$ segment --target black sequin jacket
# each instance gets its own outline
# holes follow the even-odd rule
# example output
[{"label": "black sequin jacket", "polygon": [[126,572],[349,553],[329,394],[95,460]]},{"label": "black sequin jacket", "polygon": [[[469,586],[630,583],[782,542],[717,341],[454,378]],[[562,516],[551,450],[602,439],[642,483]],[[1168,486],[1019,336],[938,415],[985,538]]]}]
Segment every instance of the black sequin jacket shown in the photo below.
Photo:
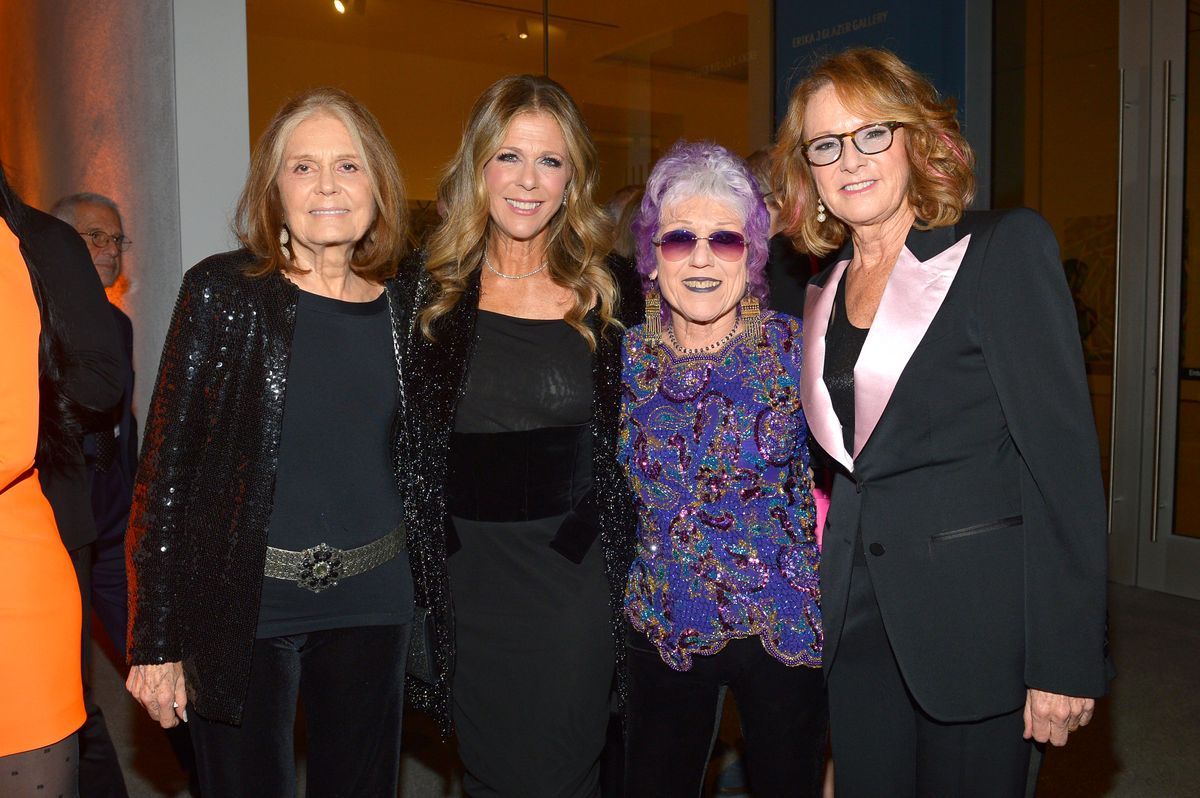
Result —
[{"label": "black sequin jacket", "polygon": [[[130,625],[129,662],[134,665],[182,661],[189,701],[207,719],[238,724],[245,698],[262,585],[298,289],[279,274],[254,279],[243,274],[254,256],[242,250],[209,257],[185,274],[166,340],[149,412],[126,541],[129,570]],[[408,306],[401,303],[394,280],[386,288],[395,331],[407,329]]]},{"label": "black sequin jacket", "polygon": [[[436,683],[431,685],[410,676],[405,689],[412,704],[438,721],[445,735],[451,732],[450,696],[455,654],[454,622],[446,562],[448,517],[445,490],[450,443],[457,408],[463,394],[474,344],[481,278],[476,271],[459,303],[435,325],[436,341],[427,340],[420,331],[416,312],[432,299],[437,286],[424,269],[424,257],[418,253],[402,269],[402,292],[412,296],[404,302],[413,308],[402,358],[405,365],[406,432],[398,446],[406,504],[406,520],[416,605],[429,609],[433,628]],[[583,522],[598,527],[609,585],[619,693],[624,699],[623,656],[623,594],[636,533],[636,516],[628,486],[616,459],[622,367],[621,354],[623,331],[611,326],[602,332],[593,359],[593,499],[583,511],[592,516]],[[643,300],[635,273],[626,263],[609,261],[621,291],[618,319],[627,327],[643,321]]]}]

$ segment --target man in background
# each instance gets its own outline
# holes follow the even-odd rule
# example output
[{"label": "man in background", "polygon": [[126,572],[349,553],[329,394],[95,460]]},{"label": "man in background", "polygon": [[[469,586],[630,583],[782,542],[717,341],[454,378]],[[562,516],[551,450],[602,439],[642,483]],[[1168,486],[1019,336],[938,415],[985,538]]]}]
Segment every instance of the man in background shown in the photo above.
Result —
[{"label": "man in background", "polygon": [[[84,451],[91,480],[91,507],[97,529],[90,574],[90,595],[85,598],[84,643],[85,683],[90,681],[87,597],[123,665],[127,644],[127,583],[124,552],[124,538],[130,510],[138,453],[137,425],[133,410],[133,333],[131,319],[110,300],[108,307],[119,333],[125,375],[120,402],[84,439]],[[105,290],[114,287],[123,274],[123,255],[133,243],[125,234],[119,207],[111,198],[87,191],[62,198],[51,209],[52,214],[71,225],[86,244],[95,270]],[[81,741],[80,798],[125,798],[127,793],[117,756],[107,737],[93,745],[86,726]],[[166,731],[173,750],[190,779],[195,770],[190,741],[185,726]],[[195,784],[191,784],[193,795],[200,795]],[[94,704],[89,702],[89,724]]]}]

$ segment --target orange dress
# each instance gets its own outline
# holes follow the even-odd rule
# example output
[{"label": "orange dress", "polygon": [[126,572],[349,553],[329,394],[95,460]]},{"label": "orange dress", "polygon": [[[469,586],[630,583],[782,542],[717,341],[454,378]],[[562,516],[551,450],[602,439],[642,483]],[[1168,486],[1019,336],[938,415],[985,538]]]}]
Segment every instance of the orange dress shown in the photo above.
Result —
[{"label": "orange dress", "polygon": [[0,582],[0,756],[21,752],[57,742],[76,731],[85,720],[80,669],[81,602],[72,563],[61,542],[50,505],[42,493],[34,463],[38,424],[38,346],[41,322],[30,279],[15,236],[0,219],[0,557],[4,564]]}]

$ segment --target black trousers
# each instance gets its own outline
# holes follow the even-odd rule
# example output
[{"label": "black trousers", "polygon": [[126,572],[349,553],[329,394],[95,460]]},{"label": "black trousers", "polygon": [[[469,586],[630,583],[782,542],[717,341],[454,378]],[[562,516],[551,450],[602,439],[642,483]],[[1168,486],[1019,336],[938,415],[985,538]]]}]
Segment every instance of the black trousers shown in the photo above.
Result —
[{"label": "black trousers", "polygon": [[695,656],[691,670],[679,673],[668,666],[640,632],[630,629],[627,638],[629,677],[629,715],[626,744],[626,798],[696,798],[700,791],[721,708],[718,703],[721,687],[727,685],[736,700],[746,744],[747,775],[754,798],[820,796],[827,722],[826,698],[820,669],[785,666],[765,652],[758,637],[731,640],[721,652],[711,656]]},{"label": "black trousers", "polygon": [[203,794],[225,798],[259,798],[296,795],[296,775],[293,733],[298,699],[304,702],[307,752],[306,794],[311,798],[393,798],[397,794],[403,696],[403,676],[410,626],[404,625],[335,629],[255,641],[248,689],[240,727],[209,720],[189,707],[189,722]]},{"label": "black trousers", "polygon": [[886,633],[867,566],[858,564],[853,570],[846,620],[834,659],[828,668],[831,735],[837,798],[909,797],[952,798],[959,796],[1013,798],[1025,795],[1032,745],[1023,738],[1022,708],[996,717],[968,723],[942,723],[924,713],[907,690]]},{"label": "black trousers", "polygon": [[86,719],[78,733],[80,798],[127,798],[128,794],[117,753],[111,739],[102,710],[96,702],[91,688],[91,585],[94,551],[92,544],[69,551],[75,569],[81,595],[82,613],[81,646],[83,689]]}]

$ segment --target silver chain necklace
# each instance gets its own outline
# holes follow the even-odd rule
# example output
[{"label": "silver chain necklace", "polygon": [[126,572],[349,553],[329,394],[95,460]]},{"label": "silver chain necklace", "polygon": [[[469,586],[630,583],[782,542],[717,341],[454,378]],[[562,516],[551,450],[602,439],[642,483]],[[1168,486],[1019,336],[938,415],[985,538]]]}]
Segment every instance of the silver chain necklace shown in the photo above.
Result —
[{"label": "silver chain necklace", "polygon": [[718,351],[731,341],[740,331],[740,325],[735,323],[734,327],[724,336],[718,340],[702,347],[689,348],[680,345],[671,326],[666,327],[666,333],[672,348],[680,355],[700,355]]},{"label": "silver chain necklace", "polygon": [[523,274],[513,275],[508,275],[503,273],[498,270],[491,264],[486,249],[483,255],[483,260],[485,265],[492,273],[501,278],[509,280],[518,280],[527,278],[537,274],[547,268],[548,264],[548,259],[540,266],[533,270]]}]

